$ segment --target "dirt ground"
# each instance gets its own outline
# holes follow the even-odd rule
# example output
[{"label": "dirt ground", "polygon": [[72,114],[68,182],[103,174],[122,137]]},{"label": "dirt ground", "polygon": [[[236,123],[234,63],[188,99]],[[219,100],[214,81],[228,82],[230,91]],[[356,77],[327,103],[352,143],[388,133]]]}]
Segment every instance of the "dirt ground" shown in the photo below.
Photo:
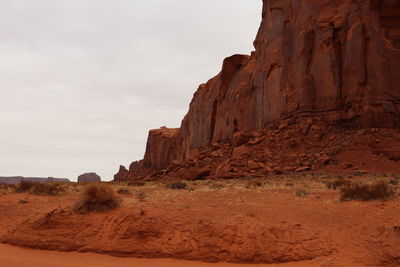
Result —
[{"label": "dirt ground", "polygon": [[[35,250],[0,244],[0,266],[15,267],[72,267],[85,267],[89,266],[106,267],[116,266],[123,267],[141,266],[142,267],[154,267],[158,266],[169,267],[185,267],[189,266],[196,267],[211,267],[215,266],[222,267],[232,267],[255,266],[248,264],[214,263],[209,263],[199,262],[168,259],[151,259],[129,258],[114,257],[106,255],[102,255],[91,253],[61,252],[51,251]],[[262,264],[256,266],[297,267],[302,267],[309,262],[299,262],[301,263],[277,264],[266,265]]]},{"label": "dirt ground", "polygon": [[[92,260],[101,259],[102,264],[113,263],[122,266],[136,263],[142,266],[162,265],[167,266],[208,266],[200,262],[213,262],[284,264],[279,266],[400,266],[400,250],[398,246],[400,239],[400,202],[398,197],[385,201],[340,201],[340,191],[327,189],[326,183],[338,178],[334,175],[304,174],[300,175],[283,175],[254,180],[208,180],[187,182],[188,188],[184,190],[175,190],[167,188],[164,183],[148,182],[142,186],[130,186],[123,182],[111,184],[115,190],[124,189],[122,206],[110,212],[79,215],[70,211],[82,187],[68,184],[68,193],[61,196],[42,196],[7,192],[0,196],[0,241],[9,244],[1,247],[0,266],[36,266],[73,266],[83,266]],[[382,177],[391,180],[398,191],[397,175],[358,175],[350,180],[371,180]],[[12,245],[59,252],[47,252],[15,248],[8,245]],[[18,260],[16,255],[23,255],[26,261]],[[130,257],[155,259],[141,261]],[[192,260],[188,262],[164,259]],[[58,265],[54,265],[54,259],[59,259]],[[108,254],[99,256],[89,253]],[[231,266],[222,263],[217,266]],[[116,258],[110,256],[121,256],[125,258]],[[83,254],[75,252],[91,252]]]}]

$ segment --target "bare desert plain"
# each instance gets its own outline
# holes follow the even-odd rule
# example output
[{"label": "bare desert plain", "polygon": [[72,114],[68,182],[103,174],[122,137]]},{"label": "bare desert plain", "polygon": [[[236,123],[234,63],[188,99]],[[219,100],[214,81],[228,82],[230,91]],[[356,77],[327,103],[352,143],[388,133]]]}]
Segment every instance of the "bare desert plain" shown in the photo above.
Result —
[{"label": "bare desert plain", "polygon": [[[205,266],[236,266],[232,263],[251,264],[269,264],[279,266],[400,266],[400,251],[398,247],[400,236],[400,202],[397,198],[399,175],[331,175],[315,173],[298,174],[272,175],[263,179],[208,180],[177,182],[120,182],[102,183],[111,186],[121,200],[120,207],[107,212],[95,212],[80,215],[72,210],[86,186],[74,183],[58,184],[58,189],[49,195],[36,195],[31,192],[18,193],[18,188],[3,186],[0,204],[0,238],[1,242],[0,263],[4,266],[90,266],[96,262],[96,266],[108,266],[116,264],[120,266]],[[343,200],[340,188],[348,181],[353,182],[361,181],[365,182],[386,181],[395,194],[390,199],[364,201],[358,200]],[[58,251],[50,252],[29,250],[25,248]],[[105,254],[99,257],[91,253]],[[151,258],[155,260],[145,260],[139,258]]]}]

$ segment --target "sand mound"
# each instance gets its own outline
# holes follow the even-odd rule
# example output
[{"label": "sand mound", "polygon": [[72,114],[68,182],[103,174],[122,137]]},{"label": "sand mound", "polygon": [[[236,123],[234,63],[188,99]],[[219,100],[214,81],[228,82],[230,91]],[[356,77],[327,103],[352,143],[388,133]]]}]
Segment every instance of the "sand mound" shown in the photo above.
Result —
[{"label": "sand mound", "polygon": [[121,210],[106,214],[78,215],[67,212],[35,217],[28,221],[18,225],[4,236],[3,241],[10,244],[45,249],[65,251],[98,252],[121,256],[152,257],[163,257],[207,261],[218,261],[262,263],[277,263],[308,260],[327,255],[331,253],[328,243],[324,241],[314,232],[299,225],[289,223],[276,225],[263,220],[246,216],[237,216],[225,221],[213,220],[211,216],[206,219],[199,219],[189,214],[181,218],[195,218],[184,223],[180,220],[174,220],[169,216],[154,214],[142,210],[126,211]]}]

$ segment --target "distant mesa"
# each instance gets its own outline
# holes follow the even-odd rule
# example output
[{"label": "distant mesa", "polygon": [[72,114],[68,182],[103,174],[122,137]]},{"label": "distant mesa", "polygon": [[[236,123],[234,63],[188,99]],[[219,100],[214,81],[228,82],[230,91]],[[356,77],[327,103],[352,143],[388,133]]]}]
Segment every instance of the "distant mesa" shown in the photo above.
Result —
[{"label": "distant mesa", "polygon": [[32,177],[12,176],[8,177],[0,177],[0,184],[18,184],[23,181],[38,182],[44,183],[53,182],[70,182],[70,180],[65,178],[58,178],[50,177],[46,178]]},{"label": "distant mesa", "polygon": [[101,177],[95,173],[93,172],[89,173],[86,173],[79,176],[78,177],[78,183],[84,183],[97,182],[101,182]]}]

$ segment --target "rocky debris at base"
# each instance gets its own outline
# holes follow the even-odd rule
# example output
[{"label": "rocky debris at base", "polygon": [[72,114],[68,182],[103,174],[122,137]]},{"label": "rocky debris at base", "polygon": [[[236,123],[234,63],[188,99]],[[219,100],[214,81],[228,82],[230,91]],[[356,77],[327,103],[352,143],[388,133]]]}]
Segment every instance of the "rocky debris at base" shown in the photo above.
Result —
[{"label": "rocky debris at base", "polygon": [[[115,180],[144,179],[150,180],[167,179],[180,179],[195,180],[205,178],[210,179],[259,177],[294,172],[335,172],[352,173],[358,170],[363,170],[374,173],[398,173],[400,169],[400,162],[393,158],[392,153],[383,153],[383,151],[400,151],[400,131],[393,129],[379,129],[375,128],[365,129],[361,136],[358,130],[345,130],[333,126],[319,127],[323,138],[317,140],[311,135],[303,135],[301,123],[294,123],[280,130],[275,127],[261,131],[247,133],[250,137],[248,142],[236,147],[231,142],[221,143],[196,150],[196,157],[181,161],[175,161],[165,169],[157,170],[149,168],[141,168],[143,161],[135,162],[128,171],[122,166],[116,177],[123,177]],[[263,140],[255,144],[251,141],[259,137]],[[382,139],[380,143],[374,142],[378,136]],[[297,146],[292,145],[294,139]],[[219,156],[215,156],[216,152]]]}]

